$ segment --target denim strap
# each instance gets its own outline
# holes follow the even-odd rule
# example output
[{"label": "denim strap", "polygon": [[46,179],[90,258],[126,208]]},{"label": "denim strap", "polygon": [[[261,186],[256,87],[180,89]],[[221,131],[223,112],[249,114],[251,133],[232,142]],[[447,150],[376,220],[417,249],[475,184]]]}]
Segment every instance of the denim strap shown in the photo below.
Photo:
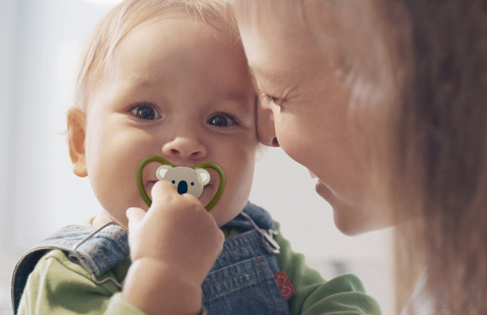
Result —
[{"label": "denim strap", "polygon": [[[23,254],[14,269],[12,280],[12,305],[14,310],[14,314],[16,314],[28,277],[35,267],[37,263],[46,252],[54,249],[61,250],[68,253],[70,258],[73,262],[81,264],[92,276],[94,281],[98,283],[97,277],[103,274],[129,255],[128,236],[125,230],[118,225],[112,223],[99,228],[95,228],[78,225],[70,225],[61,229]],[[113,280],[118,286],[122,286],[115,279],[109,278],[102,281]]]}]

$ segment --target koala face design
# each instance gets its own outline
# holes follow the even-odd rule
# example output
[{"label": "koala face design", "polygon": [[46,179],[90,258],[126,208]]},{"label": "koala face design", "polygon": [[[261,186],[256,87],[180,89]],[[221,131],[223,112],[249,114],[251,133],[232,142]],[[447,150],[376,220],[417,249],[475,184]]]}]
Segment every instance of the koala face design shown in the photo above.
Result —
[{"label": "koala face design", "polygon": [[167,180],[173,183],[176,187],[179,194],[189,193],[194,196],[198,198],[200,197],[203,191],[204,186],[208,184],[210,180],[210,175],[208,171],[204,169],[194,169],[187,167],[173,167],[169,165],[162,165],[157,169],[156,173],[156,177],[160,180]]}]

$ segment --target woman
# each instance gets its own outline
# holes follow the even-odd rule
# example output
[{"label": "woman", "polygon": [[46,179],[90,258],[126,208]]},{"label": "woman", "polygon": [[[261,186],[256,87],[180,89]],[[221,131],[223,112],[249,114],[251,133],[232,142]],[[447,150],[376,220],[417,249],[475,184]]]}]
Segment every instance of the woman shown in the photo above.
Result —
[{"label": "woman", "polygon": [[233,3],[250,66],[262,92],[259,119],[259,138],[268,145],[280,145],[289,156],[305,166],[318,177],[317,192],[333,206],[336,225],[343,233],[352,235],[402,223],[397,230],[396,241],[398,308],[408,299],[419,273],[423,273],[424,286],[419,288],[404,310],[405,314],[424,314],[424,307],[430,307],[433,314],[487,314],[487,182],[486,165],[487,136],[487,1],[353,0],[306,1],[234,0]]}]

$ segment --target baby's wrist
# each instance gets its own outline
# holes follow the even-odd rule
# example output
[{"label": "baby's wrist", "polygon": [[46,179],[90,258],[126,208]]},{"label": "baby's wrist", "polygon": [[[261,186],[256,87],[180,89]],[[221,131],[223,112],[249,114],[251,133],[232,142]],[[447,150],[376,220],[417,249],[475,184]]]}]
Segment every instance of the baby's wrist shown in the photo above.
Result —
[{"label": "baby's wrist", "polygon": [[123,295],[126,300],[148,314],[157,314],[164,310],[164,313],[191,314],[200,314],[202,303],[201,283],[195,279],[190,279],[182,272],[177,268],[168,266],[166,263],[152,258],[140,258],[133,262],[127,274],[123,291]]}]

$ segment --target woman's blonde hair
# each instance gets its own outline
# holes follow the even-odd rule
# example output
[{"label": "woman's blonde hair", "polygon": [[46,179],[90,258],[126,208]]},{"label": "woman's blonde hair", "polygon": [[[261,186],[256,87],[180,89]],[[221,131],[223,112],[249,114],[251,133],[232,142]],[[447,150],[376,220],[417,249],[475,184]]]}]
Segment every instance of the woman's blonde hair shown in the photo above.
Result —
[{"label": "woman's blonde hair", "polygon": [[[430,296],[435,309],[435,314],[487,314],[487,217],[487,3],[481,0],[461,1],[452,0],[436,1],[397,0],[407,11],[412,21],[410,75],[402,88],[399,105],[396,109],[397,127],[393,131],[395,141],[390,143],[391,150],[391,187],[398,216],[409,216],[419,218],[397,228],[396,247],[398,286],[420,268],[421,264],[426,267],[426,282],[424,293]],[[399,301],[405,301],[408,294],[399,290]]]},{"label": "woman's blonde hair", "polygon": [[126,0],[112,9],[97,25],[85,43],[81,55],[81,62],[79,66],[75,89],[74,106],[86,112],[87,105],[95,94],[110,67],[110,63],[117,45],[130,31],[139,26],[154,20],[162,18],[165,13],[177,11],[187,12],[189,16],[206,22],[218,29],[227,32],[238,42],[239,38],[236,22],[230,10],[223,0]]}]

